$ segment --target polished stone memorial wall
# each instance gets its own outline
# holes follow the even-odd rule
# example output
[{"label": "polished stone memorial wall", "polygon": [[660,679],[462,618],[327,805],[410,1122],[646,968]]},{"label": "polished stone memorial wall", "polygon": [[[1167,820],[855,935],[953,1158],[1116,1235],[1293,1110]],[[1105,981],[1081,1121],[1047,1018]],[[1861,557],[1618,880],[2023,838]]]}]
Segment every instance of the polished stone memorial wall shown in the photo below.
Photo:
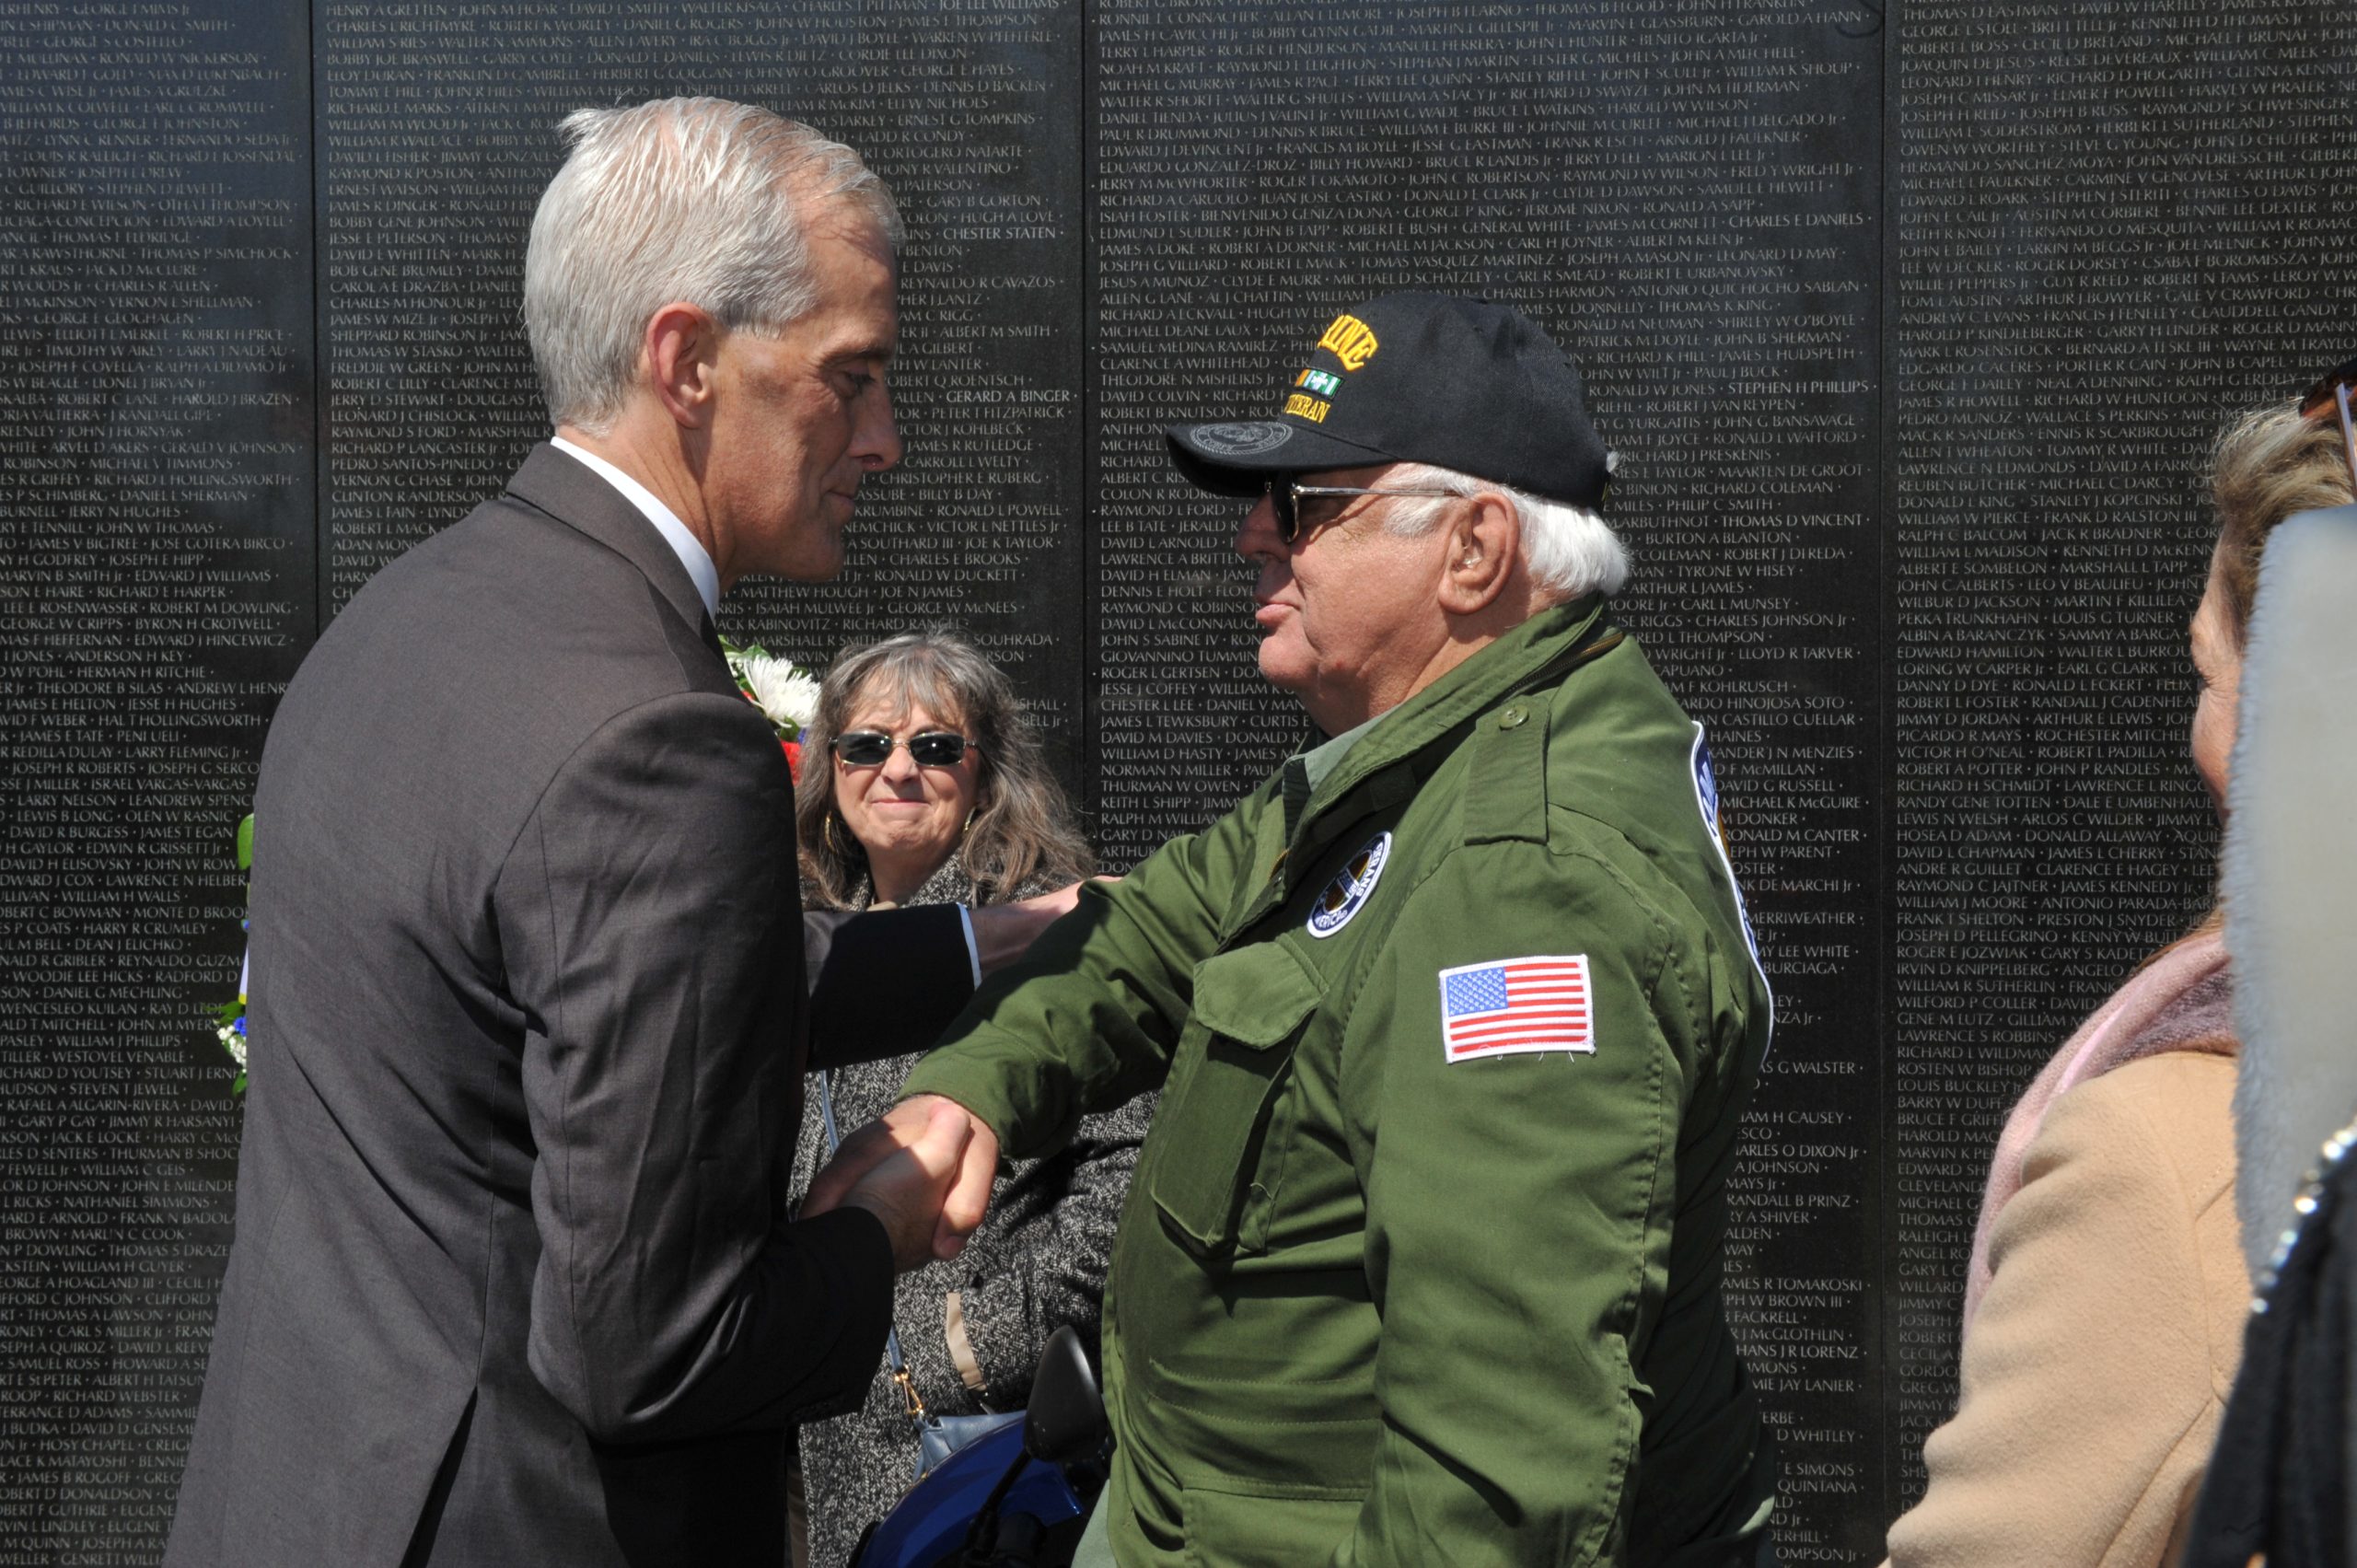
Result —
[{"label": "polished stone memorial wall", "polygon": [[208,1007],[235,990],[240,887],[228,852],[274,699],[318,631],[383,562],[489,494],[544,428],[517,312],[523,236],[569,109],[682,91],[745,98],[791,112],[862,148],[904,204],[902,468],[865,493],[845,575],[819,587],[749,582],[724,610],[724,629],[819,663],[848,640],[940,621],[960,625],[1015,671],[1112,868],[1224,810],[1299,738],[1298,713],[1258,681],[1236,507],[1176,482],[1156,434],[1167,420],[1271,412],[1311,338],[1352,298],[1414,285],[1514,300],[1574,352],[1622,470],[1611,509],[1639,563],[1621,614],[1713,738],[1730,833],[1779,997],[1778,1040],[1749,1123],[1727,1253],[1734,1315],[1782,1448],[1781,1552],[1787,1562],[1875,1562],[1886,1523],[1922,1490],[1922,1440],[1954,1404],[1957,1310],[1981,1175],[2005,1106],[2089,1005],[2207,906],[2215,829],[2182,755],[2193,690],[2182,646],[2207,548],[2201,453],[2227,411],[2294,389],[2357,342],[2357,267],[2336,238],[2357,40],[2335,6],[1950,0],[1477,4],[549,0],[0,0],[0,930],[13,1034],[0,1121],[0,1562],[152,1562],[161,1551],[226,1246],[238,1119]]}]

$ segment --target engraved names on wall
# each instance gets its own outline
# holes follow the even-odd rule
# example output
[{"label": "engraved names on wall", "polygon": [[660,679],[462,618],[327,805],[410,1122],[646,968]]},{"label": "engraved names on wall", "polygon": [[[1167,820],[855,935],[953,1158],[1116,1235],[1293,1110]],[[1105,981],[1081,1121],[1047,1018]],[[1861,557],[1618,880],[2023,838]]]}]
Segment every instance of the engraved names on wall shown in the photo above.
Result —
[{"label": "engraved names on wall", "polygon": [[2120,9],[1917,0],[1902,10],[1894,70],[1894,546],[1892,920],[1888,1384],[1894,1510],[1921,1493],[1923,1438],[1954,1408],[1958,1317],[1981,1180],[2007,1107],[2091,1007],[2210,905],[2215,822],[2185,754],[2194,691],[2186,639],[2213,532],[2202,478],[2206,447],[2226,412],[2291,393],[2346,353],[2357,318],[2357,274],[2316,199],[2345,178],[2338,121],[2357,62],[2344,11],[2317,3],[2207,9],[2178,3]]},{"label": "engraved names on wall", "polygon": [[11,1050],[0,1154],[0,1548],[15,1561],[152,1561],[169,1519],[226,1237],[237,1124],[229,1062],[210,1040],[210,1005],[235,994],[241,890],[231,851],[266,715],[312,631],[308,160],[301,12],[281,5],[12,4],[0,10],[0,939]]}]

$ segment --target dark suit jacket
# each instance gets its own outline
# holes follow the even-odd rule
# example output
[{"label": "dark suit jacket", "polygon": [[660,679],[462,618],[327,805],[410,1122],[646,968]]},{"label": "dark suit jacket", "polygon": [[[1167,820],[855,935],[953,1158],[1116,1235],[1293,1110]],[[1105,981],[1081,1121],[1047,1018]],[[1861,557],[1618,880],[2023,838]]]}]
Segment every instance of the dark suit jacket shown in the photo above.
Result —
[{"label": "dark suit jacket", "polygon": [[780,1563],[782,1430],[797,1416],[857,1400],[879,1357],[893,1276],[884,1227],[862,1210],[789,1224],[784,1197],[811,1018],[876,1054],[926,1044],[972,989],[955,910],[843,919],[800,916],[788,771],[765,720],[735,691],[685,569],[644,517],[586,466],[542,446],[500,497],[387,567],[337,618],[288,687],[261,765],[252,891],[252,1054],[232,1250],[168,1563],[250,1565]]}]

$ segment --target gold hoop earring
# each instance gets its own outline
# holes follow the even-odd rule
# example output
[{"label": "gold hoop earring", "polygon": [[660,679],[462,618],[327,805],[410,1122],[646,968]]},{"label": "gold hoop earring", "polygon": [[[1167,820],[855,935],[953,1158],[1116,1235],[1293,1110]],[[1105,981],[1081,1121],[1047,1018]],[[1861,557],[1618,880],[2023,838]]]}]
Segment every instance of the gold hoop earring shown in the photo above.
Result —
[{"label": "gold hoop earring", "polygon": [[835,830],[837,819],[835,813],[831,809],[822,820],[822,838],[828,849],[840,858],[850,859],[849,854],[837,841]]}]

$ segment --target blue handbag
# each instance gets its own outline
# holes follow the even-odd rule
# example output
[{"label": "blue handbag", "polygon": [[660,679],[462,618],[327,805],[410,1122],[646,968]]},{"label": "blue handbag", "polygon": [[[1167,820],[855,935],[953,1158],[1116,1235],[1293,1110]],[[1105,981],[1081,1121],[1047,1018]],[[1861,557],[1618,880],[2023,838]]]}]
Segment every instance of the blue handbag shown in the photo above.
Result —
[{"label": "blue handbag", "polygon": [[925,1411],[912,1415],[920,1451],[912,1484],[923,1481],[955,1453],[994,1432],[1021,1424],[1025,1412],[1018,1411],[1010,1412],[941,1417]]}]

